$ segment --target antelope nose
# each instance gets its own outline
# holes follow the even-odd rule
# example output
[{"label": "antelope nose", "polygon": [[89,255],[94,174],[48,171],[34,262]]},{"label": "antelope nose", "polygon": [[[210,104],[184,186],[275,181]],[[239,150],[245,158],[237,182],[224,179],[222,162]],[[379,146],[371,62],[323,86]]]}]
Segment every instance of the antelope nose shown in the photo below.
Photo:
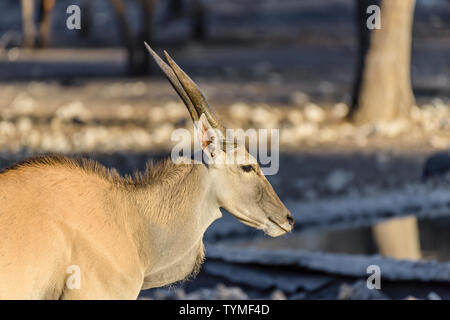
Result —
[{"label": "antelope nose", "polygon": [[291,214],[287,214],[287,215],[286,217],[290,225],[293,226],[294,224],[294,219]]}]

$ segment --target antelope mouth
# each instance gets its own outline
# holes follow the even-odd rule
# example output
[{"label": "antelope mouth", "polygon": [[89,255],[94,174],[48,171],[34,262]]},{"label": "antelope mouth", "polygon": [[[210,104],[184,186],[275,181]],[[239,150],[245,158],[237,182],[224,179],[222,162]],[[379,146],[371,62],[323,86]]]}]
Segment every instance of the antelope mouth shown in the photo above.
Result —
[{"label": "antelope mouth", "polygon": [[270,217],[267,218],[266,222],[262,222],[248,217],[249,216],[238,214],[231,214],[242,223],[251,227],[262,230],[267,234],[272,237],[277,237],[285,234],[292,231],[293,226],[286,222],[282,224],[278,222]]},{"label": "antelope mouth", "polygon": [[234,217],[244,224],[257,229],[261,229],[263,225],[264,224],[258,221],[249,219],[246,217],[245,217],[234,215]]},{"label": "antelope mouth", "polygon": [[263,229],[264,227],[264,223],[261,222],[254,219],[252,219],[245,215],[241,214],[235,214],[230,212],[231,215],[244,224],[254,228],[257,229]]},{"label": "antelope mouth", "polygon": [[275,232],[276,234],[275,236],[281,235],[292,231],[293,227],[292,225],[287,222],[282,224],[270,217],[268,217],[268,219],[270,223],[271,226],[275,226],[278,230],[278,231],[282,231],[281,233],[277,232]]}]

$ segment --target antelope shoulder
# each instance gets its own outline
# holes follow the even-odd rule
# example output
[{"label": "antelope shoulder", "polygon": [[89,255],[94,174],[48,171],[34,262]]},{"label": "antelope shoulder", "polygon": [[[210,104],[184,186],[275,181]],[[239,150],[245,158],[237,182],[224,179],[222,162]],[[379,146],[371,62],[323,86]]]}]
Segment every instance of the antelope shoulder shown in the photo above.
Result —
[{"label": "antelope shoulder", "polygon": [[[138,294],[141,279],[134,279],[143,274],[136,253],[137,249],[126,225],[121,222],[126,218],[110,205],[105,205],[107,197],[114,191],[114,185],[109,181],[82,168],[64,163],[43,164],[29,163],[15,167],[0,174],[0,232],[2,239],[0,243],[0,297],[40,299],[45,298],[57,298],[68,294],[66,280],[70,275],[67,271],[70,266],[78,266],[80,271],[81,287],[69,294],[95,298],[108,298],[100,295],[106,293],[114,297],[120,297],[130,293],[117,291],[129,287]],[[124,286],[127,282],[139,284]]]}]

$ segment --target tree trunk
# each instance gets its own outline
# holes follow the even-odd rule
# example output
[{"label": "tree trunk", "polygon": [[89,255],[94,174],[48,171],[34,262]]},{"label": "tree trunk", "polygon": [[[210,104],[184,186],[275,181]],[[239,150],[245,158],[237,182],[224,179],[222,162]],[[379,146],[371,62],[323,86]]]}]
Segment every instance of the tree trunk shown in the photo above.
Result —
[{"label": "tree trunk", "polygon": [[92,4],[90,0],[83,0],[81,5],[81,9],[82,15],[81,24],[80,35],[85,38],[88,37],[91,32],[92,24]]},{"label": "tree trunk", "polygon": [[46,47],[50,44],[51,30],[51,22],[52,12],[55,4],[55,0],[42,0],[39,4],[39,20],[38,18],[39,26],[39,35],[37,41],[37,47],[43,48]]},{"label": "tree trunk", "polygon": [[[370,45],[364,60],[361,82],[359,86],[360,90],[356,94],[354,100],[358,102],[351,115],[356,122],[363,123],[386,120],[393,120],[400,117],[409,115],[411,109],[415,102],[411,86],[410,71],[412,28],[415,0],[381,0],[381,29],[374,29],[371,34]],[[366,29],[366,19],[361,19]]]},{"label": "tree trunk", "polygon": [[112,5],[114,9],[115,14],[118,21],[119,30],[122,43],[125,47],[127,51],[127,57],[128,73],[133,74],[136,72],[135,67],[135,48],[133,39],[133,35],[126,16],[126,9],[123,0],[111,0]]},{"label": "tree trunk", "polygon": [[[412,27],[415,0],[381,0],[381,29],[374,29],[371,33],[366,24],[368,16],[366,12],[369,5],[378,4],[377,0],[356,0],[360,51],[350,114],[350,118],[358,123],[367,123],[381,121],[387,121],[409,116],[410,110],[415,102],[411,86],[410,71]],[[419,259],[421,255],[417,219],[411,215],[410,217],[393,219],[375,225],[372,229],[373,235],[381,254],[399,259]]]},{"label": "tree trunk", "polygon": [[380,254],[400,259],[416,260],[421,258],[421,251],[420,247],[418,226],[416,217],[412,216],[407,217],[391,219],[378,224],[372,228],[373,235],[378,247]]},{"label": "tree trunk", "polygon": [[358,53],[356,70],[355,79],[353,87],[352,98],[349,116],[351,117],[358,106],[359,93],[361,89],[362,82],[364,69],[365,59],[369,49],[370,43],[370,30],[366,24],[367,18],[366,9],[371,5],[379,5],[380,0],[355,0],[356,10],[356,16],[355,14],[356,21],[358,40]]},{"label": "tree trunk", "polygon": [[154,7],[156,0],[140,0],[141,14],[141,26],[136,42],[127,18],[126,13],[126,8],[124,0],[111,0],[115,13],[119,23],[119,29],[122,42],[127,49],[128,61],[128,73],[131,75],[141,75],[148,74],[149,70],[149,55],[143,43],[144,41],[151,42],[152,28],[152,19]]},{"label": "tree trunk", "polygon": [[169,0],[168,5],[167,20],[171,20],[174,19],[179,18],[182,16],[183,12],[183,1],[181,0]]},{"label": "tree trunk", "polygon": [[150,56],[147,50],[144,45],[144,41],[148,43],[152,43],[153,29],[152,31],[153,23],[153,16],[156,0],[141,0],[142,15],[141,28],[139,38],[137,45],[138,47],[137,51],[140,55],[136,59],[139,65],[137,74],[144,75],[149,73],[150,69]]},{"label": "tree trunk", "polygon": [[194,40],[200,41],[204,41],[206,38],[206,9],[204,5],[201,0],[194,0],[190,2],[192,2],[191,15],[191,24],[192,36]]},{"label": "tree trunk", "polygon": [[30,48],[34,48],[35,44],[35,37],[37,32],[35,27],[34,14],[35,4],[34,0],[21,0],[22,18],[22,23],[23,43],[24,47]]}]

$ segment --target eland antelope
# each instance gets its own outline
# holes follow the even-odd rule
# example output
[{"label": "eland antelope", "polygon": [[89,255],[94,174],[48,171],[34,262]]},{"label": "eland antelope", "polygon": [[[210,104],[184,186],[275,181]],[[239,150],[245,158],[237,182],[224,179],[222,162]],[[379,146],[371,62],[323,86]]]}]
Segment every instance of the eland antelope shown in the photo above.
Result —
[{"label": "eland antelope", "polygon": [[[149,164],[144,172],[124,177],[92,160],[73,159],[62,156],[42,156],[23,161],[3,170],[0,175],[0,298],[15,299],[135,299],[141,290],[167,285],[185,279],[198,271],[204,258],[203,235],[212,222],[221,217],[221,207],[245,224],[262,230],[270,236],[276,237],[292,230],[293,220],[290,213],[280,200],[253,157],[248,153],[243,145],[238,146],[225,140],[223,149],[209,150],[211,139],[207,131],[224,132],[224,128],[210,109],[205,98],[197,86],[165,52],[168,65],[147,45],[149,51],[187,107],[191,117],[196,123],[201,146],[210,159],[206,162],[187,159],[185,163],[176,163],[169,160],[159,164]],[[76,271],[79,277],[76,286],[68,286]],[[237,155],[236,162],[230,163],[224,160]]]}]

